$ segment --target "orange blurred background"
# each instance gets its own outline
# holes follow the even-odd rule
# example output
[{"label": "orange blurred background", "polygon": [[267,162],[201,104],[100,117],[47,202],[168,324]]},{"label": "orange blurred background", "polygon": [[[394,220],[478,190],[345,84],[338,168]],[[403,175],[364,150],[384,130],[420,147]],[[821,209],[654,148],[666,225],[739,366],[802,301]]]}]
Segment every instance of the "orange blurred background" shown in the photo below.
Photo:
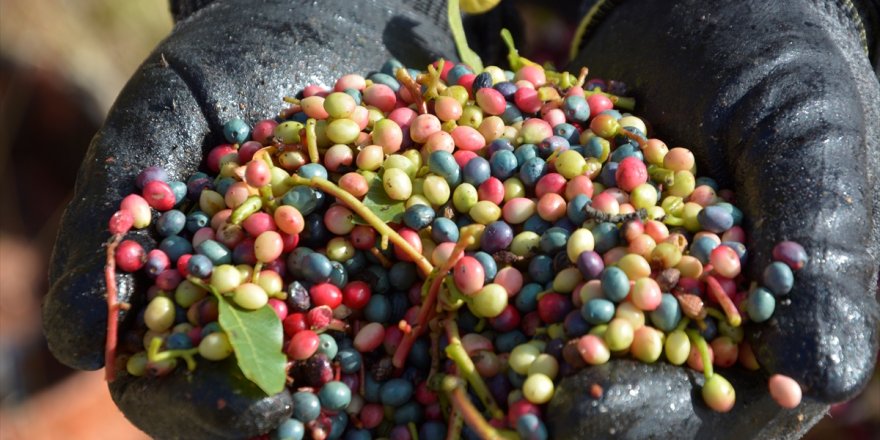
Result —
[{"label": "orange blurred background", "polygon": [[[75,372],[55,361],[47,349],[40,328],[40,301],[47,288],[47,267],[61,212],[70,198],[78,166],[90,141],[123,85],[150,51],[173,27],[167,0],[0,0],[0,411],[0,440],[51,438],[61,436],[69,440],[111,438],[122,440],[147,438],[127,422],[110,399],[102,372]],[[877,373],[870,387],[859,399],[838,407],[811,432],[808,438],[877,438],[880,421],[880,380]],[[529,8],[526,14],[529,39],[522,49],[527,54],[551,47],[566,49],[560,41],[570,37],[576,13],[561,17],[543,8],[538,1],[520,1],[518,7]],[[560,54],[535,54],[542,59],[559,59]]]}]

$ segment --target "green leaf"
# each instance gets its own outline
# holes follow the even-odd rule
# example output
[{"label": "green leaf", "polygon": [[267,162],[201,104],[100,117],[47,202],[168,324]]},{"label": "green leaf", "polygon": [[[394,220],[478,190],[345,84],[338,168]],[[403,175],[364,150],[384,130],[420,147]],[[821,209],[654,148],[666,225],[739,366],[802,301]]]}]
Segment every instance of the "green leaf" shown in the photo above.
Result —
[{"label": "green leaf", "polygon": [[219,324],[227,334],[235,354],[239,367],[245,376],[270,396],[282,392],[286,379],[286,355],[282,353],[283,331],[281,322],[272,308],[268,305],[256,310],[245,310],[235,305],[227,298],[223,297],[219,302]]},{"label": "green leaf", "polygon": [[[376,174],[369,182],[369,189],[363,200],[363,204],[380,219],[383,223],[401,223],[406,204],[402,201],[393,200],[386,194],[380,177]],[[359,216],[355,215],[354,220],[356,224],[368,225],[368,223]]]}]

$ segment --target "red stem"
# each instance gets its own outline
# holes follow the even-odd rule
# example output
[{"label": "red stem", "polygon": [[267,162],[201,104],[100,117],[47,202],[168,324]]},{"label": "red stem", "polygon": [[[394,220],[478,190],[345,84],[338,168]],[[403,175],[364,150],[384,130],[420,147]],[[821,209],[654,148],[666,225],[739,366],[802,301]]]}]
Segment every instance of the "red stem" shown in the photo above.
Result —
[{"label": "red stem", "polygon": [[742,321],[741,316],[732,301],[727,295],[718,281],[712,275],[705,277],[709,292],[712,296],[721,306],[725,313],[730,324],[734,327],[738,327]]},{"label": "red stem", "polygon": [[119,303],[117,286],[115,276],[115,250],[123,238],[123,234],[114,234],[107,246],[104,272],[107,295],[107,307],[108,311],[106,336],[105,345],[105,379],[109,382],[114,380],[116,371],[115,363],[117,342],[118,338],[118,326],[119,320],[118,313],[120,309],[128,308]]},{"label": "red stem", "polygon": [[392,364],[397,368],[402,368],[414,343],[425,331],[428,327],[428,323],[429,319],[434,312],[441,285],[445,277],[464,252],[466,247],[470,245],[474,240],[473,236],[467,235],[466,237],[462,237],[456,245],[449,258],[444,264],[436,273],[426,297],[422,304],[417,320],[411,331],[404,334],[400,344],[392,359]]}]

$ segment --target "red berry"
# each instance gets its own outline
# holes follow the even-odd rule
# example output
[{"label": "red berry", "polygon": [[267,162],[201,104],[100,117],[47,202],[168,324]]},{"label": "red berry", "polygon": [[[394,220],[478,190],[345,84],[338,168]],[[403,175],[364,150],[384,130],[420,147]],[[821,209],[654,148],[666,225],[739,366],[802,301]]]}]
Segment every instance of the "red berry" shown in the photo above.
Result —
[{"label": "red berry", "polygon": [[318,349],[320,341],[318,334],[310,330],[303,330],[295,334],[294,334],[289,343],[287,353],[288,357],[294,360],[305,360],[312,356]]},{"label": "red berry", "polygon": [[[257,122],[254,126],[251,135],[251,136],[255,141],[264,144],[268,144],[274,135],[274,130],[278,123],[270,119]],[[250,161],[250,158],[241,158],[242,162]],[[243,144],[242,148],[244,148]]]},{"label": "red berry", "polygon": [[285,335],[292,336],[299,332],[307,329],[306,316],[302,313],[292,313],[282,320],[282,323]]},{"label": "red berry", "polygon": [[172,190],[168,184],[162,181],[154,180],[145,184],[142,193],[142,195],[149,205],[153,208],[159,211],[166,211],[172,209],[176,203],[176,199]]},{"label": "red berry", "polygon": [[267,303],[272,307],[279,319],[283,321],[288,315],[288,310],[287,306],[285,302],[276,298],[270,298]]},{"label": "red berry", "polygon": [[187,265],[189,261],[193,254],[184,254],[179,257],[176,262],[175,266],[180,274],[185,278],[190,274],[188,270]]},{"label": "red berry", "polygon": [[114,255],[117,268],[125,272],[134,272],[142,268],[146,261],[146,254],[143,248],[138,242],[131,240],[124,240],[117,247]]},{"label": "red berry", "polygon": [[333,310],[326,306],[318,306],[308,311],[306,315],[306,323],[308,327],[314,330],[319,330],[327,328],[333,319]]},{"label": "red berry", "polygon": [[312,303],[314,307],[325,305],[333,309],[337,308],[343,302],[343,295],[340,289],[331,283],[320,283],[313,286],[309,290],[309,292]]},{"label": "red berry", "polygon": [[491,177],[478,186],[478,192],[479,200],[484,200],[489,201],[501,207],[505,193],[503,183],[498,179],[494,177]]},{"label": "red berry", "polygon": [[352,281],[344,286],[342,290],[343,300],[343,304],[352,309],[357,310],[363,309],[368,304],[371,297],[371,290],[369,284],[363,281]]},{"label": "red berry", "polygon": [[571,310],[572,306],[570,300],[567,296],[554,292],[543,295],[538,302],[538,313],[541,319],[544,323],[551,324],[561,322],[564,320],[566,314]]},{"label": "red berry", "polygon": [[359,250],[368,250],[374,247],[376,242],[376,234],[375,230],[368,226],[364,225],[358,225],[353,228],[350,234],[351,241],[354,247]]},{"label": "red berry", "polygon": [[237,154],[236,149],[229,144],[222,144],[212,149],[209,153],[206,159],[206,163],[210,171],[214,173],[219,173],[221,159],[232,154]]},{"label": "red berry", "polygon": [[124,210],[119,210],[112,215],[108,226],[111,234],[124,234],[128,232],[133,225],[134,219],[130,211]]},{"label": "red berry", "polygon": [[499,332],[505,333],[512,331],[518,327],[520,323],[520,314],[514,305],[508,304],[498,316],[489,319],[489,322],[492,327]]},{"label": "red berry", "polygon": [[385,331],[383,341],[383,346],[387,354],[391,355],[395,353],[400,344],[403,337],[403,333],[398,327],[394,326],[389,326]]},{"label": "red berry", "polygon": [[508,422],[510,426],[517,426],[517,422],[521,416],[528,414],[532,414],[540,418],[541,414],[540,408],[536,405],[531,403],[524,399],[522,399],[510,404],[508,412]]},{"label": "red berry", "polygon": [[179,271],[172,269],[166,269],[159,274],[156,278],[155,283],[159,288],[165,291],[174,291],[183,279],[183,278]]}]

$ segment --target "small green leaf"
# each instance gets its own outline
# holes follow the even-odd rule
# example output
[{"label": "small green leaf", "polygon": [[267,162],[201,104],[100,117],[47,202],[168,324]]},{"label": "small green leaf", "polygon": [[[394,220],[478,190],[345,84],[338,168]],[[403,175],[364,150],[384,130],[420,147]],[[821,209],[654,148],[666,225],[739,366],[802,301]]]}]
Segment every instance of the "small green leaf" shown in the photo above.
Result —
[{"label": "small green leaf", "polygon": [[227,334],[235,354],[239,367],[245,376],[270,396],[282,392],[286,379],[286,356],[282,353],[283,335],[282,324],[275,312],[268,305],[256,310],[245,310],[235,305],[227,298],[223,297],[219,302],[219,324]]},{"label": "small green leaf", "polygon": [[[377,174],[369,182],[369,189],[363,200],[363,204],[380,219],[383,223],[400,223],[405,209],[405,202],[391,199],[386,193],[383,187],[382,180]],[[355,214],[354,221],[358,224],[367,225],[368,223]]]}]

